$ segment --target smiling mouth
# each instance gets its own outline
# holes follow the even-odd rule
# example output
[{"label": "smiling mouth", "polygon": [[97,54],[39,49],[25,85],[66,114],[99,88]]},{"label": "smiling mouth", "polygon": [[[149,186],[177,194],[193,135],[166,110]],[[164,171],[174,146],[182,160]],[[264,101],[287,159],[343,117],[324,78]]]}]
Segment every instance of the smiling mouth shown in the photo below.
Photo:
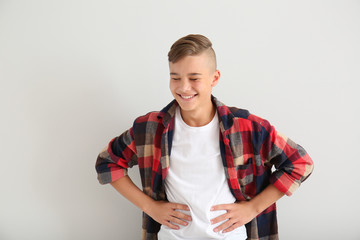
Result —
[{"label": "smiling mouth", "polygon": [[183,99],[188,100],[194,98],[196,95],[197,97],[197,94],[191,95],[185,95],[177,94]]}]

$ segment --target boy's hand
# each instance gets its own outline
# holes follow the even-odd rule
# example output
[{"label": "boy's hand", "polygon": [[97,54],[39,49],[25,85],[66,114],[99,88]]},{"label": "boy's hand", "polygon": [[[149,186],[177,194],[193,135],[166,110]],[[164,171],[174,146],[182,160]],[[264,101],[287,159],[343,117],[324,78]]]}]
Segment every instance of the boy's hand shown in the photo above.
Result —
[{"label": "boy's hand", "polygon": [[211,224],[214,224],[220,222],[225,221],[224,223],[215,228],[214,227],[214,232],[217,232],[223,230],[223,233],[229,232],[249,222],[255,217],[257,216],[257,212],[256,211],[249,202],[234,202],[236,203],[228,204],[224,204],[213,206],[210,211],[226,210],[228,212],[226,213],[221,215],[211,220]]},{"label": "boy's hand", "polygon": [[190,211],[189,207],[186,205],[177,203],[173,203],[162,201],[154,201],[154,202],[150,208],[147,212],[147,214],[151,216],[154,220],[173,229],[177,229],[181,228],[177,225],[174,224],[179,224],[185,226],[189,225],[187,221],[191,221],[192,219],[190,215],[188,215],[176,210],[181,210]]},{"label": "boy's hand", "polygon": [[211,220],[212,225],[213,224],[223,221],[226,221],[214,229],[215,233],[224,229],[223,233],[232,231],[237,228],[249,222],[259,214],[283,196],[285,194],[279,190],[273,185],[269,184],[262,192],[249,201],[237,202],[230,204],[224,204],[213,206],[210,211],[225,210],[228,212],[215,218]]}]

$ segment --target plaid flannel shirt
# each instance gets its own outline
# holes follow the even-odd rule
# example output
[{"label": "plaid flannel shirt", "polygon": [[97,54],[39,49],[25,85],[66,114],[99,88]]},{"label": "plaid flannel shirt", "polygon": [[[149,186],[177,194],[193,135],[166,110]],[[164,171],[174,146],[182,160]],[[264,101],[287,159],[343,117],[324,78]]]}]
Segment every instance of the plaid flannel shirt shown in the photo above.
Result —
[{"label": "plaid flannel shirt", "polygon": [[[271,184],[289,197],[311,173],[313,169],[313,161],[302,147],[278,132],[266,120],[251,114],[246,110],[225,106],[212,95],[212,100],[217,109],[220,123],[220,149],[224,171],[231,192],[238,201],[246,201],[250,200]],[[119,136],[112,139],[108,145],[99,155],[96,162],[96,167],[99,183],[104,184],[109,183],[127,175],[127,168],[138,164],[144,193],[156,200],[166,200],[164,180],[168,172],[174,128],[174,116],[178,103],[174,100],[159,112],[151,112],[144,116],[138,117],[131,128]],[[269,240],[278,239],[276,211],[276,204],[274,203],[246,225],[248,240]],[[143,213],[142,232],[142,240],[156,240],[160,225],[145,213]],[[272,172],[272,166],[276,168]]]}]

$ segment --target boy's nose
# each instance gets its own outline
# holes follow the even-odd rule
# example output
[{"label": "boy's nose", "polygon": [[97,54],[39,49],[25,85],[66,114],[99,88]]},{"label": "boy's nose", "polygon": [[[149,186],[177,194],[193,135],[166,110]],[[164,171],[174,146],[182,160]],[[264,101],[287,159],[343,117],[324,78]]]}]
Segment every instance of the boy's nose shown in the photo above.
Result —
[{"label": "boy's nose", "polygon": [[181,89],[184,91],[191,89],[191,87],[190,82],[186,79],[185,79],[181,81]]}]

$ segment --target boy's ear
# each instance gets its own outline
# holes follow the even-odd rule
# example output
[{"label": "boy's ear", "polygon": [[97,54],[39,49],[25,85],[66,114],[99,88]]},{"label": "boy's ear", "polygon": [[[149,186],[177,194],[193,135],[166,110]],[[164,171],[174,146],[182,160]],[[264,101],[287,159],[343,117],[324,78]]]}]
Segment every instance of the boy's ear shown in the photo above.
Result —
[{"label": "boy's ear", "polygon": [[216,70],[213,75],[213,77],[212,81],[211,86],[214,87],[216,86],[220,78],[220,74],[221,75],[219,70]]}]

